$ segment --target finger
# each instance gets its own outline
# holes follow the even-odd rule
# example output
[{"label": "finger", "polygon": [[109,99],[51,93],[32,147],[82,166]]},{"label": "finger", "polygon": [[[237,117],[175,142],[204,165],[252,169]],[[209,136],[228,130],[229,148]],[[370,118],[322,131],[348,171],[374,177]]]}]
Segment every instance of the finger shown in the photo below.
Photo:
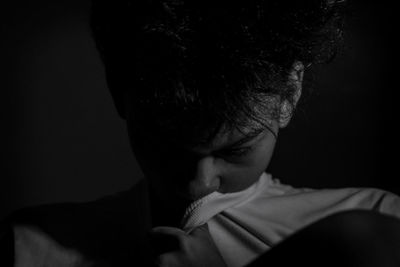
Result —
[{"label": "finger", "polygon": [[196,228],[192,231],[190,235],[194,237],[199,237],[210,236],[210,233],[209,228],[207,223],[204,224]]},{"label": "finger", "polygon": [[173,235],[175,236],[186,235],[186,233],[182,230],[178,228],[165,226],[157,226],[159,227],[154,227],[151,231],[152,233],[157,234]]}]

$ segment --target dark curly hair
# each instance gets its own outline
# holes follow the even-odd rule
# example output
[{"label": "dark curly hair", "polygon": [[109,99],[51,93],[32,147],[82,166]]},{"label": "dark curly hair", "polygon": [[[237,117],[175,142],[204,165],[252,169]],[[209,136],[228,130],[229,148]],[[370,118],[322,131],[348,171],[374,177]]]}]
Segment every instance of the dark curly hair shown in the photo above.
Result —
[{"label": "dark curly hair", "polygon": [[335,54],[342,41],[344,1],[326,0],[289,1],[285,0],[209,1],[205,0],[191,1],[178,0],[108,1],[94,0],[92,6],[91,25],[95,41],[106,69],[107,81],[120,115],[125,116],[124,106],[127,100],[135,111],[135,123],[142,128],[151,129],[188,142],[198,142],[210,140],[219,130],[236,128],[240,130],[252,124],[268,128],[270,120],[280,118],[280,104],[287,100],[294,108],[295,87],[287,81],[294,62],[302,62],[305,66],[330,60]]}]

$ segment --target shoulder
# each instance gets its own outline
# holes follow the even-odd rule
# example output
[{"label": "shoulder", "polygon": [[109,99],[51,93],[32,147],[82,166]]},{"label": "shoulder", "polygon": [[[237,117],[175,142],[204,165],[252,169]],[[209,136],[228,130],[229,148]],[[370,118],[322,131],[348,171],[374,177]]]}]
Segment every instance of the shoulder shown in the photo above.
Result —
[{"label": "shoulder", "polygon": [[39,229],[31,226],[23,225],[13,226],[14,240],[14,249],[15,261],[14,266],[18,267],[29,266],[33,267],[48,266],[71,267],[78,267],[93,266],[90,260],[85,258],[83,254],[70,248],[65,247],[59,243],[53,238]]},{"label": "shoulder", "polygon": [[282,191],[282,199],[293,202],[300,206],[303,204],[311,209],[313,207],[319,209],[323,207],[327,209],[337,210],[360,209],[364,209],[371,210],[395,216],[400,218],[400,197],[392,192],[377,188],[360,187],[338,188],[325,188],[321,189],[301,188],[297,188],[276,183],[274,185]]},{"label": "shoulder", "polygon": [[54,249],[51,251],[70,257],[78,259],[77,255],[83,255],[87,258],[96,261],[112,262],[117,261],[113,266],[128,264],[132,259],[122,257],[125,251],[135,251],[138,260],[147,253],[147,232],[150,228],[150,212],[148,202],[146,183],[140,182],[129,190],[94,201],[83,203],[64,203],[44,205],[26,208],[16,211],[3,222],[3,228],[9,238],[11,230],[11,235],[16,248],[17,239],[20,245],[33,244],[35,248]]},{"label": "shoulder", "polygon": [[374,188],[368,188],[364,189],[364,194],[365,194],[370,197],[371,201],[373,204],[373,209],[379,212],[395,216],[399,218],[400,218],[400,196],[397,195],[391,192],[385,190]]}]

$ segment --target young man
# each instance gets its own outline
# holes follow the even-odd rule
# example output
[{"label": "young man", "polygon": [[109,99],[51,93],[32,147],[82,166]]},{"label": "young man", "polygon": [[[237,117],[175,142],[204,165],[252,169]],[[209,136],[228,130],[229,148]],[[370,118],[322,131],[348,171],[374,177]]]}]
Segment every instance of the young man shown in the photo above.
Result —
[{"label": "young man", "polygon": [[[150,195],[152,226],[149,246],[143,233],[150,228],[146,213],[146,186],[142,180],[129,194],[89,204],[83,208],[57,207],[43,222],[39,230],[30,228],[26,213],[14,221],[17,261],[17,267],[35,258],[37,264],[83,266],[92,260],[113,266],[154,262],[158,266],[264,266],[297,264],[322,265],[317,256],[324,255],[324,266],[395,266],[399,265],[400,223],[394,216],[400,216],[400,201],[398,197],[380,190],[350,188],[338,190],[297,189],[282,184],[265,172],[271,158],[280,129],[288,124],[301,94],[303,77],[307,66],[327,60],[333,56],[341,40],[343,1],[250,1],[238,4],[228,1],[146,1],[94,2],[91,22],[95,39],[106,68],[107,81],[120,115],[126,120],[132,147],[145,175]],[[78,214],[84,218],[78,223],[56,228],[62,214]],[[76,234],[60,237],[59,228],[68,233],[73,229],[85,229],[86,247],[79,243]],[[132,209],[128,215],[116,212],[117,209]],[[97,221],[96,230],[87,232]],[[85,213],[97,215],[89,219]]]},{"label": "young man", "polygon": [[[159,251],[159,266],[244,266],[298,230],[332,214],[353,209],[364,209],[400,216],[400,201],[398,197],[383,191],[368,189],[319,190],[297,189],[281,184],[265,172],[271,158],[279,131],[288,124],[301,94],[303,77],[307,66],[331,59],[341,42],[344,1],[252,1],[238,4],[227,1],[153,1],[141,3],[127,1],[115,7],[95,3],[92,16],[94,36],[105,65],[108,83],[121,116],[126,119],[133,150],[150,185],[153,225],[159,227],[154,230],[156,234],[178,240],[178,246]],[[360,219],[370,221],[364,214],[350,215],[343,215],[343,221]]]}]

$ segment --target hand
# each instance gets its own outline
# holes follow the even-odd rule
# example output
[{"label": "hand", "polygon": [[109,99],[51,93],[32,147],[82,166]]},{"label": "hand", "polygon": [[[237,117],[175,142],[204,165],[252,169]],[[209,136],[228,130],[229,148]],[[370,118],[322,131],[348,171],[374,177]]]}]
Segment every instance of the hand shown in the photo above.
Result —
[{"label": "hand", "polygon": [[171,227],[157,227],[152,230],[153,239],[156,243],[155,246],[159,247],[156,264],[161,267],[227,267],[221,256],[210,234],[207,223],[193,230],[190,234],[186,234],[183,230]]}]

